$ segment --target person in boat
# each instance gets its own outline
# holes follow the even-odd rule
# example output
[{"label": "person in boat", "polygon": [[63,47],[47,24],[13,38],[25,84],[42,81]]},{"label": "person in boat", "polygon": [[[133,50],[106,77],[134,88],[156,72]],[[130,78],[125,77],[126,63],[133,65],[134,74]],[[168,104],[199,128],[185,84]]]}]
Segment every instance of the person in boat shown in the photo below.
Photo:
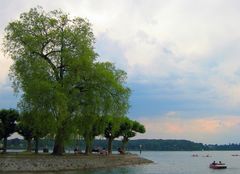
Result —
[{"label": "person in boat", "polygon": [[220,162],[219,160],[219,164],[222,164],[221,160]]},{"label": "person in boat", "polygon": [[216,165],[216,163],[217,162],[213,161],[212,165]]}]

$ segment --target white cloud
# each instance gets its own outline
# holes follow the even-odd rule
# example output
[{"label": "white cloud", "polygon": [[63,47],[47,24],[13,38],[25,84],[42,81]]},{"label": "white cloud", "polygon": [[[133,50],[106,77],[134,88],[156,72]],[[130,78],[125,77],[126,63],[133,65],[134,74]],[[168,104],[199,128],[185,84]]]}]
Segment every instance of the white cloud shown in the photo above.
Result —
[{"label": "white cloud", "polygon": [[[181,92],[174,94],[179,97],[190,98],[193,100],[203,99],[211,101],[213,105],[216,105],[236,108],[240,103],[240,82],[239,72],[240,64],[238,59],[240,42],[240,24],[237,22],[240,17],[239,8],[240,3],[236,0],[204,0],[200,1],[184,0],[157,0],[143,1],[126,0],[116,1],[106,0],[100,1],[96,0],[66,1],[62,0],[56,1],[39,0],[35,1],[30,1],[24,0],[20,2],[16,0],[11,1],[3,0],[0,9],[0,30],[2,35],[3,29],[9,21],[14,19],[19,16],[20,12],[26,11],[31,7],[40,5],[47,10],[51,10],[60,8],[74,16],[79,16],[88,18],[93,25],[93,29],[97,39],[104,35],[109,40],[116,44],[122,57],[118,57],[118,60],[107,58],[107,60],[113,60],[119,64],[124,64],[125,69],[129,75],[129,82],[148,83],[156,84],[156,88],[164,83]],[[10,59],[4,59],[0,58],[0,63],[5,65],[0,68],[0,84],[6,82],[8,68],[11,63]],[[107,53],[103,56],[109,57]],[[104,38],[101,43],[104,45]]]},{"label": "white cloud", "polygon": [[0,51],[0,67],[1,65],[0,72],[0,90],[1,92],[1,87],[3,86],[7,83],[8,79],[9,69],[12,63],[12,60],[10,58],[6,58]]}]

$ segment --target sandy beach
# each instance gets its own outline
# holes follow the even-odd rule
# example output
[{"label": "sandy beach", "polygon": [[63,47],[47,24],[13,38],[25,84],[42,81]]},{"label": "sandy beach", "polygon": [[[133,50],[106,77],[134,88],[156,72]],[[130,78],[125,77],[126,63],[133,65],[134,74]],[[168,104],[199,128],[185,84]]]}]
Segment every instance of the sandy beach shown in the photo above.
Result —
[{"label": "sandy beach", "polygon": [[152,161],[142,158],[137,155],[130,154],[126,155],[111,155],[107,156],[101,155],[88,155],[90,156],[82,155],[67,155],[63,156],[41,155],[12,155],[8,154],[6,155],[0,155],[0,172],[34,172],[57,171],[62,171],[88,169],[105,168],[121,166],[130,165],[136,165],[152,163]]}]

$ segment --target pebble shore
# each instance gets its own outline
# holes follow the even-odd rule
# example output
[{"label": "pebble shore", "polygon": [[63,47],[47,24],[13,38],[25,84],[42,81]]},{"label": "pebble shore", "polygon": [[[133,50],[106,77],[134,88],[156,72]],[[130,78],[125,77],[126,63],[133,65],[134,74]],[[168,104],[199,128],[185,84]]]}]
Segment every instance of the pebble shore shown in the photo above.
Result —
[{"label": "pebble shore", "polygon": [[152,161],[140,157],[137,155],[129,154],[127,155],[111,155],[107,156],[101,155],[91,155],[87,156],[83,155],[77,155],[55,156],[49,155],[41,156],[43,155],[35,156],[28,156],[8,155],[0,156],[0,173],[3,172],[43,172],[50,171],[48,172],[61,171],[89,169],[104,168],[121,166],[130,165],[136,165],[152,163]]}]

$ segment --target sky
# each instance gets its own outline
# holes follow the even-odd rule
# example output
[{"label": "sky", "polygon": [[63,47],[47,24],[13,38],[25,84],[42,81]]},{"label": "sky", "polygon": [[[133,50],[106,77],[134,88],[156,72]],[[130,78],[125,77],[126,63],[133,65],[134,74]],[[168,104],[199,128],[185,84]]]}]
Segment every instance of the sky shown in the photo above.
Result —
[{"label": "sky", "polygon": [[[61,9],[74,17],[78,16],[90,20],[96,40],[95,48],[100,61],[113,61],[117,67],[125,70],[128,74],[127,84],[132,90],[130,101],[131,106],[128,115],[131,119],[137,120],[145,125],[147,132],[142,135],[138,135],[137,138],[171,139],[185,139],[208,144],[217,144],[239,143],[240,139],[240,41],[240,0],[203,0],[199,1],[187,0],[89,0],[33,0],[0,0],[0,43],[2,48],[2,39],[4,35],[4,29],[8,23],[19,18],[20,13],[27,12],[31,8],[40,5],[47,11]],[[19,97],[14,94],[8,75],[12,60],[0,50],[0,108],[15,108]]]}]

